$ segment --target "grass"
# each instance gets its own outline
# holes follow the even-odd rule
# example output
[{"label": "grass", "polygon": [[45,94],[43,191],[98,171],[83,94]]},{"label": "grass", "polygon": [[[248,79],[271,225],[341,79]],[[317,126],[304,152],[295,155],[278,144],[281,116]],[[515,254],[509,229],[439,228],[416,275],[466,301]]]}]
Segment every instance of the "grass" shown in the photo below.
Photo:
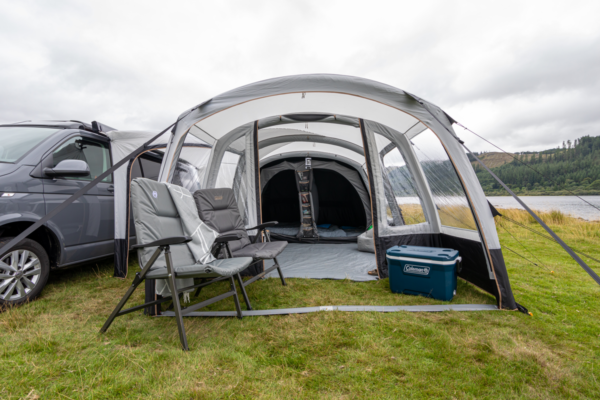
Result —
[{"label": "grass", "polygon": [[[136,312],[119,318],[104,336],[96,333],[131,281],[112,278],[111,262],[53,273],[39,301],[0,313],[0,399],[180,398],[185,399],[257,398],[329,398],[333,399],[378,398],[505,399],[600,398],[600,289],[580,267],[557,246],[528,231],[503,221],[498,228],[502,244],[530,257],[520,244],[504,230],[503,225],[553,272],[532,265],[508,251],[504,252],[515,298],[533,313],[533,317],[512,311],[421,313],[359,313],[325,312],[302,315],[243,318],[184,319],[192,351],[180,352],[175,320],[168,318],[150,318]],[[387,280],[372,282],[328,281],[289,279],[289,287],[282,287],[275,278],[252,284],[248,291],[255,308],[355,304],[439,304],[435,300],[389,293]],[[567,217],[543,216],[571,246],[598,258],[600,223],[589,223]],[[494,303],[494,299],[461,280],[454,303]],[[500,210],[512,218],[537,229],[520,211]],[[213,309],[234,310],[231,298],[214,305]],[[203,298],[225,288],[213,287]],[[144,293],[140,289],[133,300],[141,301]],[[598,272],[600,266],[590,263]]]}]

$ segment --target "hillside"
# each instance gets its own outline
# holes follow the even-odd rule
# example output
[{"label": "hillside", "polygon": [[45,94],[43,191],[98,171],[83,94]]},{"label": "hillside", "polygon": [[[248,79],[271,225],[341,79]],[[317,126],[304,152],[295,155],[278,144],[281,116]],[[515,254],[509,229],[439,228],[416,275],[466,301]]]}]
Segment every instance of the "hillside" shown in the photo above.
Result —
[{"label": "hillside", "polygon": [[[518,194],[527,195],[568,195],[570,191],[580,195],[600,195],[600,137],[592,137],[586,136],[572,142],[568,141],[564,143],[562,147],[536,152],[529,152],[521,154],[514,154],[515,159],[508,154],[500,153],[474,153],[502,180],[514,191]],[[474,158],[470,157],[473,166],[486,195],[506,195],[506,192]],[[536,173],[532,168],[541,173]]]},{"label": "hillside", "polygon": [[[514,160],[513,159],[510,154],[503,153],[499,152],[488,152],[490,153],[475,154],[490,168],[496,168],[501,166]],[[470,158],[472,162],[474,169],[479,163],[472,158]]]}]

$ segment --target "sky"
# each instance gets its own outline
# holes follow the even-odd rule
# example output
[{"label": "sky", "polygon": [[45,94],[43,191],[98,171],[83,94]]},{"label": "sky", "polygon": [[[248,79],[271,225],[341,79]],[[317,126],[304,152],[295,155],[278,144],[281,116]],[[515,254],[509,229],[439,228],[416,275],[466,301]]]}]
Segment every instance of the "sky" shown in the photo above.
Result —
[{"label": "sky", "polygon": [[[507,151],[541,150],[558,146],[564,140],[600,134],[600,1],[372,1],[147,1],[0,1],[0,123],[46,119],[99,121],[115,128],[160,131],[172,123],[185,110],[223,92],[253,82],[279,76],[310,73],[331,73],[357,76],[379,81],[415,94],[441,107],[453,118]],[[493,147],[457,127],[457,134],[475,151],[494,151]]]}]

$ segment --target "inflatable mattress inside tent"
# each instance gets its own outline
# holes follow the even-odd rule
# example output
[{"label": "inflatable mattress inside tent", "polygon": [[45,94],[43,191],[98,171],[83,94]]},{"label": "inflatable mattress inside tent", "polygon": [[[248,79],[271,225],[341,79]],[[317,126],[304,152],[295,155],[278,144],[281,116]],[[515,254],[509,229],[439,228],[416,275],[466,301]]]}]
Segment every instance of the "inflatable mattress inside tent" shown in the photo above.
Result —
[{"label": "inflatable mattress inside tent", "polygon": [[[289,244],[279,258],[286,277],[368,280],[387,277],[386,249],[396,245],[412,245],[458,249],[463,260],[460,277],[495,296],[500,308],[516,309],[492,213],[468,158],[452,126],[454,121],[440,108],[412,94],[378,82],[349,76],[316,74],[275,78],[243,86],[205,101],[181,114],[173,128],[162,137],[159,151],[163,157],[158,180],[182,185],[191,191],[208,188],[232,188],[245,226],[249,228],[268,221],[279,221],[269,232],[272,240],[288,240]],[[122,217],[116,220],[116,240],[121,251],[116,255],[116,276],[127,275],[128,222],[127,191],[130,168],[123,169],[118,207]],[[378,277],[367,274],[376,269]]]}]

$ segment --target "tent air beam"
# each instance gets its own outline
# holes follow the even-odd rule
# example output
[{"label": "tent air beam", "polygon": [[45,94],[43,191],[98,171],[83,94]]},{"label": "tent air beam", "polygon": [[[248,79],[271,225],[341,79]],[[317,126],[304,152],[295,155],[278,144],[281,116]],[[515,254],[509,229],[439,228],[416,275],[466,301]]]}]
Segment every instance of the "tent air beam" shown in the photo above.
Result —
[{"label": "tent air beam", "polygon": [[259,141],[259,149],[266,148],[266,147],[282,143],[295,142],[310,142],[334,145],[345,148],[363,156],[364,156],[364,151],[362,147],[347,141],[325,136],[312,134],[300,134],[296,135],[290,135],[282,136],[266,139]]},{"label": "tent air beam", "polygon": [[275,116],[261,119],[258,123],[258,128],[261,129],[278,125],[314,122],[335,124],[352,126],[358,129],[359,125],[358,118],[349,117],[345,116],[328,114],[286,114],[288,115]]}]

